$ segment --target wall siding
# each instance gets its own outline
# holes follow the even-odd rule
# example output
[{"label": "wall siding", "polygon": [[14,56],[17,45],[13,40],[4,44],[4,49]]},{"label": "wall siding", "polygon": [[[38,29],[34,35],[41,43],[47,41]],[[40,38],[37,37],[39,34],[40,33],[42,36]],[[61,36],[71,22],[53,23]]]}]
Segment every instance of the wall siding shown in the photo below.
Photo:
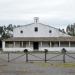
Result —
[{"label": "wall siding", "polygon": [[[21,27],[16,28],[12,31],[14,32],[13,37],[53,37],[66,36],[70,36],[61,32],[57,29],[49,26],[44,25],[37,23],[39,24],[33,24],[26,26],[28,25]],[[38,32],[35,32],[34,29],[36,27],[38,27]],[[53,32],[49,33],[49,31],[50,30]],[[20,31],[23,31],[23,33],[20,33]]]}]

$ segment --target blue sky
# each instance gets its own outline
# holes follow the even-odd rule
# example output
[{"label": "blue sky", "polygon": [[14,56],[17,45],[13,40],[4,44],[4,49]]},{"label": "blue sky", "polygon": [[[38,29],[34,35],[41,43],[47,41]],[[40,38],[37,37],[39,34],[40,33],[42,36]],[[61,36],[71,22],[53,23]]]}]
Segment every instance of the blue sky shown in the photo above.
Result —
[{"label": "blue sky", "polygon": [[64,28],[69,24],[73,24],[75,21],[75,0],[0,0],[0,25],[2,25],[6,24],[6,25],[11,23],[14,24],[23,24],[21,25],[26,24],[33,22],[33,17],[38,17],[40,18],[40,22],[47,24],[48,24],[54,27],[58,28],[62,27],[60,28]]}]

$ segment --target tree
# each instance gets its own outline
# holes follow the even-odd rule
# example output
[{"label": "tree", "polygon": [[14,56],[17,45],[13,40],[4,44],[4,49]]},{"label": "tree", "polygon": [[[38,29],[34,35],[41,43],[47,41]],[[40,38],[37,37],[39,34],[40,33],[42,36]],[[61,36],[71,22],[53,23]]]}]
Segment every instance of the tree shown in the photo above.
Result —
[{"label": "tree", "polygon": [[13,33],[13,29],[17,27],[20,27],[22,25],[16,25],[18,26],[10,24],[6,26],[4,25],[5,26],[0,26],[0,34],[2,39],[6,39],[7,38],[12,37]]},{"label": "tree", "polygon": [[12,24],[10,24],[7,26],[7,30],[12,31],[13,31],[13,27]]},{"label": "tree", "polygon": [[75,22],[74,24],[68,25],[66,29],[66,32],[70,35],[75,36]]},{"label": "tree", "polygon": [[11,37],[12,34],[11,33],[13,30],[14,26],[11,24],[7,25],[9,26],[4,26],[0,27],[1,31],[0,29],[1,37],[3,39],[5,39]]},{"label": "tree", "polygon": [[2,35],[3,31],[3,26],[0,26],[0,35]]},{"label": "tree", "polygon": [[4,32],[5,33],[3,33],[1,38],[3,39],[10,38],[10,35]]}]

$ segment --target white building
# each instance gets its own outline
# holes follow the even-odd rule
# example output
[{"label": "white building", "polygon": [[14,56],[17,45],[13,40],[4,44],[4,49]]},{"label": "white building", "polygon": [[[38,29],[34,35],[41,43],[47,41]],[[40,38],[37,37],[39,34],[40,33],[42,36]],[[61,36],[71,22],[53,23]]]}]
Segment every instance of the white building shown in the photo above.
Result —
[{"label": "white building", "polygon": [[71,36],[66,34],[67,33],[64,33],[58,29],[48,25],[43,24],[39,22],[39,18],[37,17],[34,18],[34,23],[33,23],[19,27],[15,28],[13,31],[13,37],[11,38],[6,39],[2,41],[2,47],[3,51],[24,51],[24,49],[28,49],[30,51],[43,51],[44,49],[48,49],[50,51],[61,51],[62,48],[66,48],[66,50],[71,51],[69,50],[74,51],[75,47],[75,38]]}]

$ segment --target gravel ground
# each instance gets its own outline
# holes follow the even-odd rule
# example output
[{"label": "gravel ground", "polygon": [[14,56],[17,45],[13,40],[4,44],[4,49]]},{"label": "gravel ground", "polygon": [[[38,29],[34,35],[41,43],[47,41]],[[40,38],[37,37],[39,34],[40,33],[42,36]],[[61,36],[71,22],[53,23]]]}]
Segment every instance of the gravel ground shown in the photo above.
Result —
[{"label": "gravel ground", "polygon": [[[75,62],[74,64],[75,59],[72,63],[71,58],[69,63],[69,58],[67,57],[66,56],[67,62],[68,63],[64,64],[63,65],[62,61],[57,62],[57,61],[52,62],[52,60],[50,63],[50,61],[46,63],[42,62],[44,61],[34,62],[30,62],[26,63],[25,60],[25,56],[22,57],[12,61],[8,62],[7,61],[7,54],[1,54],[0,57],[0,75],[75,75]],[[10,56],[11,58],[9,59],[12,59],[18,56],[21,56],[23,54],[15,54],[17,55],[11,54]],[[62,59],[62,56],[57,57],[59,58],[54,58],[57,59]],[[29,59],[36,59],[34,58],[30,56],[29,55]],[[38,55],[42,57],[40,58],[43,58],[43,55]],[[51,57],[53,55],[49,56],[47,57]],[[53,57],[54,56],[55,56],[54,54]]]},{"label": "gravel ground", "polygon": [[45,63],[39,62],[37,63],[0,63],[0,75],[75,75],[75,67],[68,67],[56,66],[55,62],[54,64],[49,63]]}]

